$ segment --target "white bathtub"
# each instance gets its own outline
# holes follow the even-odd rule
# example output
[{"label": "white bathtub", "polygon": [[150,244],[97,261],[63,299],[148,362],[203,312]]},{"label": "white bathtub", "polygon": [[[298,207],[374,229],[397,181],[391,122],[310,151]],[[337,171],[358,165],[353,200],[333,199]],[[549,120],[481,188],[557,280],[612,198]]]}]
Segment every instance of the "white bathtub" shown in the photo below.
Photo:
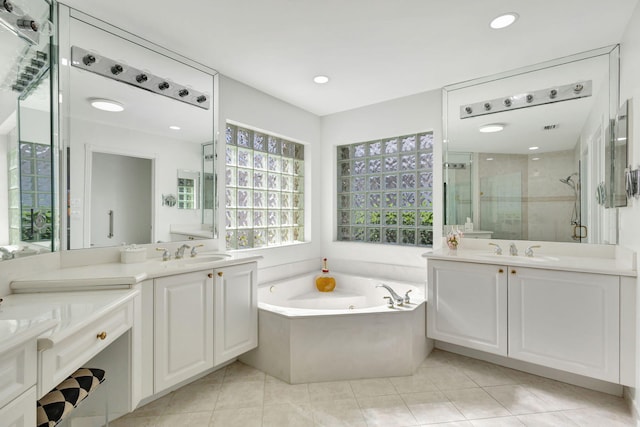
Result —
[{"label": "white bathtub", "polygon": [[[258,289],[259,311],[259,344],[258,348],[242,356],[242,361],[290,383],[297,383],[411,375],[433,347],[433,342],[425,337],[426,305],[423,285],[368,278],[331,272],[336,279],[336,290],[326,293],[317,291],[314,280],[316,272],[263,285]],[[382,283],[392,287],[401,297],[410,290],[411,304],[389,309],[384,296],[390,295],[386,289],[375,287]]]}]

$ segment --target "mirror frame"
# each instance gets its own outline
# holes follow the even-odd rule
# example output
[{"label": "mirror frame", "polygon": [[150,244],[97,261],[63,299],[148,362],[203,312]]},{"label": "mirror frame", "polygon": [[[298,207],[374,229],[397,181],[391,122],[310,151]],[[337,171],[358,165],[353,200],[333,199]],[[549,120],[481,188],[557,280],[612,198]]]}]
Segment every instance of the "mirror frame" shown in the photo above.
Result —
[{"label": "mirror frame", "polygon": [[[448,225],[445,210],[445,204],[447,200],[445,159],[448,151],[448,124],[449,120],[448,113],[448,96],[449,92],[485,83],[493,82],[518,75],[529,73],[573,62],[605,55],[609,56],[609,132],[605,132],[604,151],[610,150],[613,143],[613,127],[619,107],[620,93],[620,45],[616,44],[601,48],[587,51],[503,72],[449,85],[442,88],[442,154],[441,158],[442,176],[442,195],[440,199],[442,206],[439,213],[442,217],[442,225],[443,229]],[[619,232],[617,209],[604,209],[607,220],[615,223],[615,236],[612,236],[608,244],[617,244]],[[607,193],[613,195],[614,185],[613,181],[608,183]],[[446,234],[442,229],[442,237]]]}]

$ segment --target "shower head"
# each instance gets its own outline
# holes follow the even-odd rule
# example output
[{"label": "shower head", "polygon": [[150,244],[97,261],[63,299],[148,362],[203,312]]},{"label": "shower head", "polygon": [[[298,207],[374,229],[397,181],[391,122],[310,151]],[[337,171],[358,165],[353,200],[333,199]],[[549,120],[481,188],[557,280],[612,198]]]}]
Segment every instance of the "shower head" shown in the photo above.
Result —
[{"label": "shower head", "polygon": [[577,174],[579,173],[575,172],[565,178],[560,178],[559,181],[569,186],[573,189],[575,190],[576,188],[576,183],[573,179],[573,177],[579,175]]}]

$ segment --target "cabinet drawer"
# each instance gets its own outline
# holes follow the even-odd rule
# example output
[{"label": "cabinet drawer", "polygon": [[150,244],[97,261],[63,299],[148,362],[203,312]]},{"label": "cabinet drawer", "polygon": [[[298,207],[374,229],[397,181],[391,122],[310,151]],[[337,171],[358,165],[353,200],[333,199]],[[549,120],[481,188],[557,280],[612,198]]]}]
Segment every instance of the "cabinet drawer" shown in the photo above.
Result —
[{"label": "cabinet drawer", "polygon": [[131,328],[133,324],[133,301],[130,301],[85,326],[81,330],[57,343],[52,347],[40,352],[40,365],[38,387],[38,397],[41,397],[81,366]]},{"label": "cabinet drawer", "polygon": [[8,352],[3,353],[0,357],[0,408],[13,399],[21,394],[36,383],[37,358],[36,341],[34,339]]}]

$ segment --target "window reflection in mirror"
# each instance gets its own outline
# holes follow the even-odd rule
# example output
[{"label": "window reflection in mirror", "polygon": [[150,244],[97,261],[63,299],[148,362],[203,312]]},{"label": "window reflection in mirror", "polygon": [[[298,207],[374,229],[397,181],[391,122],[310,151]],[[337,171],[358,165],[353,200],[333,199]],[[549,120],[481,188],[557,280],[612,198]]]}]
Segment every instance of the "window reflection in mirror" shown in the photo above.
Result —
[{"label": "window reflection in mirror", "polygon": [[[71,249],[176,240],[183,240],[196,233],[201,238],[213,238],[213,213],[204,214],[213,208],[202,203],[215,197],[203,198],[203,146],[213,146],[213,103],[200,105],[183,101],[193,98],[189,92],[205,93],[210,100],[213,95],[213,75],[190,66],[127,39],[125,33],[97,27],[78,18],[69,18],[69,40],[61,40],[61,63],[69,63],[61,71],[63,99],[70,99],[61,113],[68,118],[68,127],[62,132],[69,148],[68,167],[68,193],[70,209],[66,249]],[[96,99],[112,102],[112,112],[98,109],[91,105]],[[93,61],[72,57],[72,48],[90,52]],[[106,168],[99,168],[95,161],[106,156],[118,161]],[[176,194],[176,205],[163,202],[163,195]],[[178,95],[177,85],[187,87],[184,99]],[[112,59],[122,68],[103,66]],[[117,182],[122,184],[118,189],[104,190],[105,185],[110,188]],[[167,88],[158,91],[160,83],[167,81]],[[126,78],[134,79],[139,83],[119,81]],[[107,72],[106,76],[99,72],[101,65]],[[141,192],[145,197],[135,195],[134,190]],[[213,164],[211,160],[209,172],[213,174]],[[215,187],[204,187],[210,191],[215,191]]]},{"label": "window reflection in mirror", "polygon": [[[55,250],[56,214],[54,207],[55,196],[53,166],[55,152],[52,148],[51,116],[50,39],[50,5],[43,0],[27,1],[23,10],[1,16],[0,31],[0,259],[5,260]],[[12,26],[16,13],[26,13],[48,31],[31,32],[28,36]]]},{"label": "window reflection in mirror", "polygon": [[[446,151],[444,155],[445,201],[445,227],[464,230],[467,217],[473,224],[473,231],[464,231],[467,237],[520,240],[595,243],[616,243],[616,215],[596,199],[597,188],[604,184],[605,150],[609,143],[612,106],[617,105],[618,85],[616,67],[618,48],[614,47],[577,55],[511,72],[446,87],[444,91]],[[591,82],[591,93],[569,93],[569,100],[555,100],[553,90],[565,86],[571,88],[583,81]],[[530,106],[525,100],[522,108],[514,108],[517,99],[541,90],[546,99],[539,98],[537,92]],[[484,126],[500,124],[497,132],[483,132]],[[466,107],[473,104],[474,114],[468,114]],[[483,105],[490,100],[490,107]]]}]

